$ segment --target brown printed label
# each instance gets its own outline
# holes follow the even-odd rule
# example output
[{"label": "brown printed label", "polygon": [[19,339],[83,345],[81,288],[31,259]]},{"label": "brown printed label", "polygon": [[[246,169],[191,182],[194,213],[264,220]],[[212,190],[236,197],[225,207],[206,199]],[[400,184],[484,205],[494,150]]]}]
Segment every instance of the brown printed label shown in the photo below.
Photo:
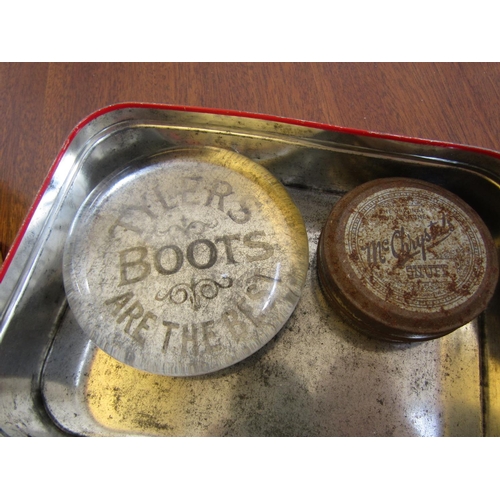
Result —
[{"label": "brown printed label", "polygon": [[421,311],[436,312],[454,308],[462,303],[475,293],[484,277],[486,260],[486,251],[480,233],[468,215],[459,207],[444,197],[423,189],[406,187],[386,189],[367,197],[349,217],[345,230],[345,247],[353,271],[366,287],[380,299],[411,311]]}]

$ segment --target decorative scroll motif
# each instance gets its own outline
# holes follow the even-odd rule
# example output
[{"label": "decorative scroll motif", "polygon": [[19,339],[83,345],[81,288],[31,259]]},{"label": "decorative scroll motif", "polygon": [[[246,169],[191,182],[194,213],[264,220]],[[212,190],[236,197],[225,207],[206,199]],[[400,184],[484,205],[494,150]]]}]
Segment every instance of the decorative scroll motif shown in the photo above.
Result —
[{"label": "decorative scroll motif", "polygon": [[201,306],[201,298],[211,300],[218,296],[219,288],[222,289],[230,288],[233,284],[233,280],[225,275],[219,282],[209,279],[203,279],[197,282],[193,281],[191,285],[185,283],[181,283],[174,286],[167,292],[159,291],[156,295],[155,300],[162,301],[169,299],[170,302],[176,304],[182,304],[188,300],[194,310],[198,310]]},{"label": "decorative scroll motif", "polygon": [[209,223],[204,222],[200,220],[196,220],[189,222],[186,217],[182,216],[181,219],[181,224],[176,224],[169,227],[165,230],[157,231],[161,234],[168,234],[173,237],[181,235],[188,237],[194,237],[205,233],[209,229],[215,229],[218,225],[218,221],[213,220]]}]

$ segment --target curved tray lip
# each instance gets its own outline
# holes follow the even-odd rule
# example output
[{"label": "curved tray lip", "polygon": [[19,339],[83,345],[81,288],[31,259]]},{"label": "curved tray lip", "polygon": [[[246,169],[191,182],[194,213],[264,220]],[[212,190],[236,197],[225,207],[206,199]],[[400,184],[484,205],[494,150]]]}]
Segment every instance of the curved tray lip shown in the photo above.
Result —
[{"label": "curved tray lip", "polygon": [[491,156],[500,160],[500,152],[493,150],[473,146],[428,139],[424,139],[393,134],[377,132],[298,119],[283,117],[260,113],[214,108],[182,105],[139,102],[123,102],[106,106],[95,111],[79,122],[70,133],[59,151],[32,204],[0,269],[0,285],[3,280],[25,234],[42,197],[50,183],[54,173],[58,166],[63,156],[77,135],[87,124],[104,115],[118,110],[139,108],[198,113],[213,114],[256,119],[324,130],[341,133],[417,144],[422,145],[457,149]]}]

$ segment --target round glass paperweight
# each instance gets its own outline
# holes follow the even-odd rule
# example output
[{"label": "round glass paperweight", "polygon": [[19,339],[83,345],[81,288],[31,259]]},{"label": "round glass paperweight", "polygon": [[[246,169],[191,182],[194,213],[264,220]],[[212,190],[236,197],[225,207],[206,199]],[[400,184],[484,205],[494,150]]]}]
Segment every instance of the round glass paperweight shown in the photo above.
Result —
[{"label": "round glass paperweight", "polygon": [[169,150],[129,166],[101,182],[90,194],[77,213],[65,246],[63,264],[64,283],[70,307],[83,331],[104,351],[121,362],[151,373],[174,376],[195,376],[220,370],[246,358],[267,343],[283,326],[295,309],[305,282],[308,265],[308,240],[301,215],[285,189],[265,168],[238,153],[214,148],[187,148]]}]

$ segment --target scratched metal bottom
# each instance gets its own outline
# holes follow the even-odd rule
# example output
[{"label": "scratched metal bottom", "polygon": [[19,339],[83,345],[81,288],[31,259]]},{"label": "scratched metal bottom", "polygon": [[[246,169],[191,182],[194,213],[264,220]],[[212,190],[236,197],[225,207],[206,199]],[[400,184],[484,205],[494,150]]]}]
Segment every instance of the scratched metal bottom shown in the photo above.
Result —
[{"label": "scratched metal bottom", "polygon": [[[342,194],[367,180],[395,175],[422,178],[458,193],[481,214],[499,245],[500,237],[499,159],[484,152],[394,140],[259,119],[148,108],[129,107],[100,115],[80,131],[58,166],[43,215],[39,213],[26,237],[25,254],[21,244],[16,270],[30,270],[19,292],[19,281],[0,297],[6,303],[0,358],[0,428],[7,435],[46,435],[63,434],[90,435],[241,436],[472,436],[500,435],[499,293],[481,318],[438,340],[412,344],[391,344],[368,337],[351,329],[325,301],[316,275],[316,247],[321,230],[331,209]],[[305,290],[293,315],[276,337],[251,357],[231,367],[206,376],[183,378],[163,377],[142,372],[113,360],[86,338],[66,305],[61,274],[62,249],[71,219],[88,192],[110,172],[124,167],[129,161],[180,145],[216,146],[234,150],[262,164],[282,181],[303,215],[309,238],[310,262]],[[24,360],[23,369],[15,368]]]}]

